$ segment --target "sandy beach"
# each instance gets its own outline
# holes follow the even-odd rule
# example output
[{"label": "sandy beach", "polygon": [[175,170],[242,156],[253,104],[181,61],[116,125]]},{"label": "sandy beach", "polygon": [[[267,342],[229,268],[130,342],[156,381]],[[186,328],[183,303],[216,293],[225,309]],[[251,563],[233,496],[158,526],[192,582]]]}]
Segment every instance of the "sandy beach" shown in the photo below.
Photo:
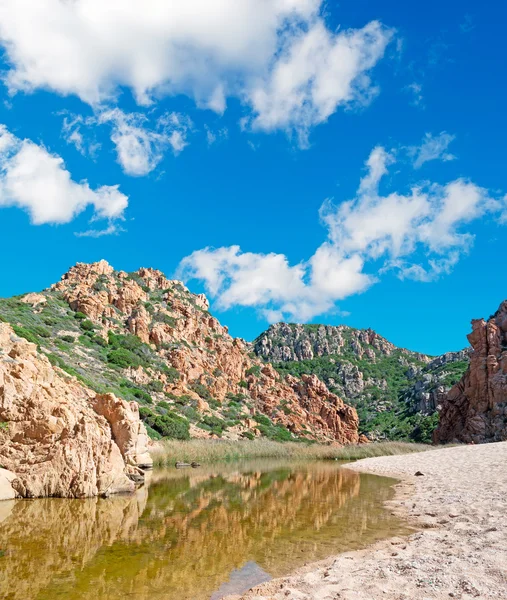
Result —
[{"label": "sandy beach", "polygon": [[[408,520],[418,531],[406,538],[391,538],[360,551],[345,553],[314,565],[309,565],[287,578],[272,581],[255,588],[242,596],[233,596],[227,600],[422,600],[456,598],[507,599],[507,442],[493,444],[436,449],[417,454],[365,459],[349,466],[354,470],[395,477],[401,481],[396,486],[396,495],[387,508]],[[415,476],[418,471],[424,475]]]}]

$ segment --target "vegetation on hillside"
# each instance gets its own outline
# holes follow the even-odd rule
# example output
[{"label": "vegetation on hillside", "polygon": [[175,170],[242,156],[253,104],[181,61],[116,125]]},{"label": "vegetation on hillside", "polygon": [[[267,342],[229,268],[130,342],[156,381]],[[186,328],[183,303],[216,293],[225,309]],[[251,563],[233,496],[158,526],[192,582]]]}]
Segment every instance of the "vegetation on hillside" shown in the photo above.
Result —
[{"label": "vegetation on hillside", "polygon": [[[429,373],[436,382],[427,388],[430,393],[437,385],[449,388],[458,381],[468,366],[468,361],[457,361],[428,370],[426,361],[422,355],[398,348],[386,353],[370,344],[361,341],[359,353],[357,346],[358,330],[341,326],[335,330],[342,340],[338,353],[326,354],[309,359],[273,362],[274,366],[282,376],[290,374],[299,377],[304,374],[315,374],[327,384],[330,390],[356,408],[360,422],[360,432],[376,439],[401,440],[430,444],[433,431],[438,423],[438,414],[422,414],[406,401],[407,393],[419,378]],[[318,334],[317,342],[321,341],[334,328],[325,328],[320,325],[298,325],[314,344]],[[297,339],[284,339],[278,334],[270,339],[273,349],[289,344],[301,343],[301,333]],[[262,337],[271,334],[269,329],[255,341],[256,348]],[[289,323],[290,331],[294,331],[295,325]],[[363,376],[358,380],[357,371]]]},{"label": "vegetation on hillside", "polygon": [[[165,360],[158,348],[142,342],[137,335],[109,331],[106,339],[99,334],[98,327],[83,314],[72,310],[58,291],[44,291],[46,302],[34,307],[22,301],[23,296],[0,300],[0,320],[11,324],[16,334],[37,345],[39,351],[47,356],[52,364],[98,393],[112,393],[128,401],[136,400],[140,405],[140,414],[152,439],[168,438],[178,440],[189,440],[191,425],[217,437],[221,437],[227,430],[251,418],[252,401],[246,393],[230,394],[220,403],[212,397],[206,385],[197,382],[190,386],[193,392],[208,403],[213,413],[198,412],[196,398],[185,394],[180,396],[164,392],[164,383],[156,376],[163,374],[167,382],[177,382],[181,374]],[[258,431],[269,440],[286,441],[298,439],[286,428],[273,423],[269,417],[260,414],[255,416]],[[143,374],[152,374],[152,381],[141,383],[133,378],[127,370],[143,368]],[[155,305],[162,302],[159,290],[151,291],[145,288],[150,300],[145,304],[153,310]],[[249,431],[245,431],[243,437],[247,440],[256,436]],[[170,343],[172,350],[185,343],[175,341]],[[118,331],[124,330],[118,314]],[[192,302],[192,296],[187,293],[185,298]],[[259,371],[253,367],[252,373]]]}]

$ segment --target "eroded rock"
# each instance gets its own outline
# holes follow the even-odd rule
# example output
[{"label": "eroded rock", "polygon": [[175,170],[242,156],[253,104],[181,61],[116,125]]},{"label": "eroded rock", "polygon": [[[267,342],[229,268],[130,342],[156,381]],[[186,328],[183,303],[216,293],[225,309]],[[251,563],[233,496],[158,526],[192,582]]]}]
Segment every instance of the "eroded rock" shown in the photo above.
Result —
[{"label": "eroded rock", "polygon": [[470,366],[462,378],[448,393],[443,400],[439,425],[434,435],[434,440],[438,443],[456,441],[470,443],[494,442],[507,440],[507,301],[503,301],[497,312],[486,321],[482,319],[472,320],[472,332],[467,336],[473,348],[470,358]]}]

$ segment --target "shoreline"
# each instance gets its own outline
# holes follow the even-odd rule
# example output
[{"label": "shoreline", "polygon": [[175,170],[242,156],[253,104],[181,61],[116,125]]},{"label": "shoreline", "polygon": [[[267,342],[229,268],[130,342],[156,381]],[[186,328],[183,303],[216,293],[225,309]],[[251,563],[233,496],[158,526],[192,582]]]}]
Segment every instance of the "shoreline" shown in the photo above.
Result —
[{"label": "shoreline", "polygon": [[[223,600],[386,600],[472,599],[507,599],[507,520],[505,516],[507,501],[507,441],[494,444],[441,448],[418,454],[379,457],[363,459],[346,467],[356,471],[391,477],[400,481],[394,485],[395,495],[385,506],[418,530],[407,537],[388,538],[358,551],[347,552],[307,566],[286,577],[263,584],[242,595],[230,596]],[[419,471],[425,475],[414,476]]]}]

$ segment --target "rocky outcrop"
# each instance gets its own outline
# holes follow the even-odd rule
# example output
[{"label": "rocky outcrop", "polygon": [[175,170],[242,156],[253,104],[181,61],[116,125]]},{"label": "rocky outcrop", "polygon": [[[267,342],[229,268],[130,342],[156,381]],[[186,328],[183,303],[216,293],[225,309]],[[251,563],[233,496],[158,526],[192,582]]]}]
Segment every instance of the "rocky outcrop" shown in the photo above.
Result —
[{"label": "rocky outcrop", "polygon": [[[249,390],[263,414],[272,415],[282,424],[295,434],[302,435],[310,433],[312,428],[317,429],[326,436],[342,444],[359,443],[358,424],[358,417],[355,409],[347,405],[337,396],[331,393],[324,383],[314,375],[304,375],[300,378],[289,376],[281,382],[278,375],[271,365],[265,365],[258,378],[253,377],[249,378]],[[280,412],[280,406],[285,409]]]},{"label": "rocky outcrop", "polygon": [[[227,328],[209,313],[209,302],[203,294],[194,295],[179,281],[169,279],[156,269],[142,268],[135,272],[116,271],[105,261],[91,264],[79,263],[70,269],[59,282],[37,295],[44,299],[23,323],[17,320],[22,312],[13,301],[6,305],[0,300],[0,316],[18,326],[26,326],[21,334],[38,343],[42,351],[68,372],[79,375],[96,394],[91,402],[95,412],[106,418],[123,459],[129,466],[144,461],[144,452],[123,442],[123,436],[132,434],[135,426],[123,415],[132,399],[139,400],[142,405],[141,414],[153,435],[174,435],[184,439],[187,431],[194,437],[222,437],[233,439],[262,435],[287,437],[287,429],[296,436],[343,443],[357,442],[357,416],[354,409],[348,407],[318,379],[285,378],[254,355],[245,340],[230,337]],[[105,390],[114,392],[113,398],[103,394]],[[267,424],[262,416],[267,416],[271,423]],[[35,300],[31,293],[29,305]],[[264,429],[258,425],[263,419]]]},{"label": "rocky outcrop", "polygon": [[13,487],[13,483],[16,478],[16,474],[0,467],[0,500],[10,500],[16,498],[17,494],[15,488]]},{"label": "rocky outcrop", "polygon": [[413,367],[407,375],[412,384],[402,392],[402,399],[411,413],[430,415],[440,409],[450,388],[458,381],[468,365],[470,356],[470,348],[455,352],[449,352],[437,357],[422,368]]},{"label": "rocky outcrop", "polygon": [[371,329],[360,330],[343,325],[336,326],[322,325],[306,325],[290,323],[278,323],[271,326],[254,341],[253,346],[257,355],[272,362],[309,360],[324,356],[353,354],[357,359],[365,358],[374,361],[377,353],[388,356],[398,349],[408,355],[417,357],[421,362],[427,362],[431,359],[425,355],[398,348],[390,342]]},{"label": "rocky outcrop", "polygon": [[16,475],[10,482],[17,495],[24,497],[37,497],[52,496],[80,498],[99,495],[134,491],[133,475],[139,481],[137,464],[148,464],[145,429],[139,420],[138,408],[110,395],[99,396],[62,371],[58,372],[44,355],[38,353],[36,345],[17,336],[8,324],[0,323],[0,464]]},{"label": "rocky outcrop", "polygon": [[460,381],[451,389],[443,400],[438,427],[434,434],[434,441],[439,443],[456,441],[470,443],[494,442],[507,440],[507,301],[504,301],[496,313],[486,321],[482,319],[472,320],[472,332],[467,336],[473,349],[470,359],[470,366]]}]

